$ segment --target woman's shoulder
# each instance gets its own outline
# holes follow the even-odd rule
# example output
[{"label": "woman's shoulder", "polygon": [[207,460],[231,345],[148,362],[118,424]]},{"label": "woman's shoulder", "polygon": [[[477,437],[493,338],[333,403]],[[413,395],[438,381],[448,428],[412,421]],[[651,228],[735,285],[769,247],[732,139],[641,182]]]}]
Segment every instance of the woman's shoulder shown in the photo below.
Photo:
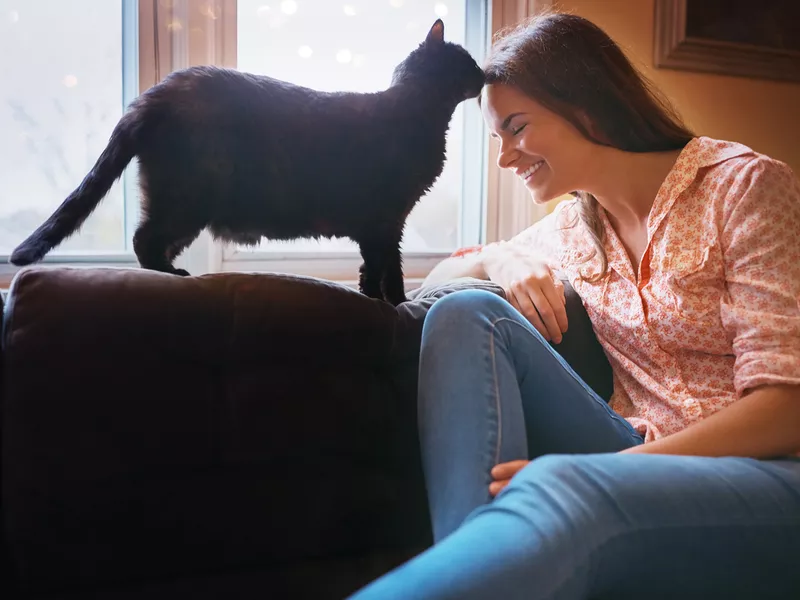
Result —
[{"label": "woman's shoulder", "polygon": [[693,189],[710,202],[716,204],[726,212],[735,208],[746,196],[763,195],[773,196],[778,195],[795,199],[800,193],[800,182],[789,165],[780,160],[754,150],[748,146],[737,142],[702,137],[693,139],[694,148],[684,157],[683,168],[688,180],[693,180]]},{"label": "woman's shoulder", "polygon": [[723,173],[740,174],[744,171],[779,173],[789,176],[794,175],[790,166],[785,162],[755,150],[744,143],[701,136],[693,139],[687,147],[688,153],[688,162],[699,169],[706,169],[711,173],[717,175]]}]

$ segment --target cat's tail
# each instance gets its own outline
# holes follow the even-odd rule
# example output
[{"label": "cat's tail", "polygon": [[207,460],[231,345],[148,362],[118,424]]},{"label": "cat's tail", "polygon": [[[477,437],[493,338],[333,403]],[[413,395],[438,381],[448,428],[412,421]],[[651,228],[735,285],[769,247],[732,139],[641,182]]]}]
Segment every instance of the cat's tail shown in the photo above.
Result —
[{"label": "cat's tail", "polygon": [[66,238],[78,230],[99,204],[136,154],[136,134],[140,127],[141,113],[136,109],[126,112],[115,127],[110,137],[109,142],[91,170],[76,189],[68,196],[49,218],[12,252],[9,262],[19,267],[40,261],[49,252]]}]

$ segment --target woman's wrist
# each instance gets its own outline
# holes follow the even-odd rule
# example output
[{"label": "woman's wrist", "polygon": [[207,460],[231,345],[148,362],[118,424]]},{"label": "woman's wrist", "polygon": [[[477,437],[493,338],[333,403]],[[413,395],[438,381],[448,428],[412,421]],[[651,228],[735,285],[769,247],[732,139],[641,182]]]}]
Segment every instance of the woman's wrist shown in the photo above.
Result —
[{"label": "woman's wrist", "polygon": [[477,266],[482,272],[487,280],[497,281],[497,272],[503,260],[502,255],[505,248],[506,242],[493,242],[484,246],[478,254],[478,262]]}]

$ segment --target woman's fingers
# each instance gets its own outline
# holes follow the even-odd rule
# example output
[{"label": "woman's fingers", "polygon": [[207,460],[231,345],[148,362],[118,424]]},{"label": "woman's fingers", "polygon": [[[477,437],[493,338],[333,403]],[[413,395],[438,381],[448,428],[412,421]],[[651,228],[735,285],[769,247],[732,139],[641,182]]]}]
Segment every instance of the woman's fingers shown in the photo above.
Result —
[{"label": "woman's fingers", "polygon": [[554,340],[556,344],[561,342],[563,332],[566,328],[567,322],[565,305],[555,287],[548,278],[544,284],[540,284],[538,279],[529,278],[522,281],[516,281],[512,283],[511,290],[519,310],[543,336],[548,341]]},{"label": "woman's fingers", "polygon": [[533,303],[527,289],[522,284],[515,282],[510,289],[511,295],[514,299],[511,303],[534,327],[547,341],[550,341],[551,337],[547,327],[540,318],[539,313]]},{"label": "woman's fingers", "polygon": [[[538,312],[538,315],[547,330],[548,334],[545,338],[549,341],[552,340],[556,343],[560,343],[562,336],[561,328],[556,313],[555,307],[564,312],[564,306],[558,301],[551,305],[551,301],[540,288],[534,285],[529,285],[526,289],[527,294]],[[553,289],[551,296],[555,299],[555,292]]]},{"label": "woman's fingers", "polygon": [[489,491],[492,496],[495,496],[510,483],[511,479],[531,461],[526,460],[518,460],[497,464],[491,471],[491,475],[494,480],[489,486]]},{"label": "woman's fingers", "polygon": [[565,303],[564,287],[562,281],[558,281],[549,286],[549,282],[545,284],[541,287],[541,291],[546,299],[549,306],[552,311],[554,320],[558,329],[559,337],[558,341],[560,341],[561,335],[568,330],[568,322]]},{"label": "woman's fingers", "polygon": [[561,342],[564,333],[568,327],[564,289],[563,282],[547,277],[529,277],[523,280],[517,280],[512,282],[506,294],[510,302],[542,335],[548,341]]},{"label": "woman's fingers", "polygon": [[496,481],[491,483],[489,487],[489,491],[492,496],[495,496],[507,486],[510,480],[504,480],[502,481]]},{"label": "woman's fingers", "polygon": [[503,463],[500,463],[491,469],[491,476],[496,480],[500,480],[509,479],[528,464],[529,460],[516,460]]}]

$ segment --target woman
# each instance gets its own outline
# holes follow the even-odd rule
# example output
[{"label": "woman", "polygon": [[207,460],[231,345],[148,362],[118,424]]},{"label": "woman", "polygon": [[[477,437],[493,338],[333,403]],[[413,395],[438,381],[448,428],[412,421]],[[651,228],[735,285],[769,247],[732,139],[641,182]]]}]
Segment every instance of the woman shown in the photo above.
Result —
[{"label": "woman", "polygon": [[[800,598],[800,574],[792,555],[800,545],[800,360],[800,185],[787,166],[741,145],[694,136],[647,85],[612,41],[599,28],[576,16],[556,14],[538,17],[498,40],[486,67],[487,83],[480,100],[484,118],[500,145],[498,166],[516,171],[538,204],[575,191],[576,197],[512,240],[448,259],[431,274],[431,281],[467,275],[489,278],[504,286],[509,302],[482,290],[461,291],[436,302],[425,322],[420,363],[420,435],[436,545],[359,592],[353,598],[475,599],[492,598]],[[614,371],[614,394],[608,406],[550,349],[568,328],[556,269],[565,275],[581,297]]]}]

